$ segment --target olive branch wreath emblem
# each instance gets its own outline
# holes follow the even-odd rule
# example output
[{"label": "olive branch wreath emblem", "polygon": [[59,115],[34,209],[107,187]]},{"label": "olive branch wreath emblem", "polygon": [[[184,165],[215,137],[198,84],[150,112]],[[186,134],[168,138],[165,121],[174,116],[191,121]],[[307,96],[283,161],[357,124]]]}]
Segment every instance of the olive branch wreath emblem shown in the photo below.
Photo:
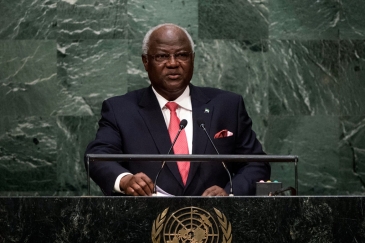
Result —
[{"label": "olive branch wreath emblem", "polygon": [[[222,239],[222,243],[231,243],[232,241],[232,228],[231,224],[227,219],[225,215],[222,212],[215,208],[213,208],[217,216],[223,235]],[[153,223],[151,235],[152,241],[154,243],[160,243],[161,237],[161,232],[163,228],[167,213],[169,208],[166,208],[162,213],[158,215],[156,219]]]},{"label": "olive branch wreath emblem", "polygon": [[214,208],[215,213],[216,212],[221,228],[223,235],[223,239],[222,243],[231,243],[232,241],[232,235],[231,233],[232,229],[231,224],[227,219],[225,215],[218,210],[219,209]]},{"label": "olive branch wreath emblem", "polygon": [[158,215],[156,219],[153,223],[151,235],[152,237],[152,242],[155,243],[160,243],[160,234],[163,228],[163,224],[166,218],[166,214],[167,214],[169,208],[166,208],[162,213]]}]

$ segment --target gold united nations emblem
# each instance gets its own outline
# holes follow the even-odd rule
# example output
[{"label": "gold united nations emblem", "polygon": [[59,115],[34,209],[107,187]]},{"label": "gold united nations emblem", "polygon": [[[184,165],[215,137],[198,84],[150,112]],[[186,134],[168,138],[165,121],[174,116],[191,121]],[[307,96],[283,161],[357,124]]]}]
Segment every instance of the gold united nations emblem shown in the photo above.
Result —
[{"label": "gold united nations emblem", "polygon": [[170,216],[168,213],[169,208],[167,208],[161,213],[157,217],[153,223],[151,235],[153,243],[214,243],[218,242],[225,243],[232,243],[232,236],[231,232],[232,230],[231,223],[229,222],[224,214],[214,207],[214,217],[207,211],[197,207],[186,207],[173,212]]}]

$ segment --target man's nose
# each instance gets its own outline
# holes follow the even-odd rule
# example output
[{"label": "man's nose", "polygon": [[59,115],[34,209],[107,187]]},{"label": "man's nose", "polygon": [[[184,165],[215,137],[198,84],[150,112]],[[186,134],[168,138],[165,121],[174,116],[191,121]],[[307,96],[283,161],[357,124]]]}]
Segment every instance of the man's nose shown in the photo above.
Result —
[{"label": "man's nose", "polygon": [[166,63],[167,66],[171,67],[175,67],[179,65],[179,63],[176,59],[174,54],[170,54],[170,55]]}]

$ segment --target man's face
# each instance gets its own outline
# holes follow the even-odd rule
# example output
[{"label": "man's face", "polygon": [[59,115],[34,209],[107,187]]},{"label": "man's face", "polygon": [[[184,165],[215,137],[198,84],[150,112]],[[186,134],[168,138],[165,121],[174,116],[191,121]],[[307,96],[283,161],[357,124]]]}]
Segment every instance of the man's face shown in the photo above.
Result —
[{"label": "man's face", "polygon": [[166,62],[157,62],[154,57],[149,55],[166,54],[189,53],[193,52],[188,38],[182,30],[172,26],[165,26],[156,30],[151,34],[148,51],[148,55],[143,55],[142,59],[145,69],[147,72],[152,85],[158,93],[168,100],[174,100],[182,94],[188,84],[189,84],[193,74],[194,62],[194,54],[192,53],[186,61],[180,61],[171,54]]}]

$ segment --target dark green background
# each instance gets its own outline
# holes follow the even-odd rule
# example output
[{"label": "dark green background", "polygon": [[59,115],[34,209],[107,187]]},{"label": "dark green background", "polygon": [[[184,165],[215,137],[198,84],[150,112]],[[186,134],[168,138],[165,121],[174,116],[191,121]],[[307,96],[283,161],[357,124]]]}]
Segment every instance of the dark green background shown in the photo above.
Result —
[{"label": "dark green background", "polygon": [[[87,144],[94,137],[100,115],[101,102],[106,98],[124,93],[148,85],[148,79],[141,62],[141,40],[148,29],[160,23],[171,22],[185,27],[191,34],[196,44],[196,62],[193,83],[202,86],[211,86],[236,92],[244,97],[248,111],[254,122],[254,128],[267,153],[284,155],[291,154],[299,156],[299,191],[303,195],[365,194],[365,16],[365,2],[361,0],[219,0],[98,0],[44,0],[24,1],[0,0],[0,195],[86,195],[86,178],[82,157]],[[272,179],[277,179],[287,186],[294,186],[294,172],[292,164],[273,164]],[[93,195],[101,195],[97,187],[92,183]]]}]

